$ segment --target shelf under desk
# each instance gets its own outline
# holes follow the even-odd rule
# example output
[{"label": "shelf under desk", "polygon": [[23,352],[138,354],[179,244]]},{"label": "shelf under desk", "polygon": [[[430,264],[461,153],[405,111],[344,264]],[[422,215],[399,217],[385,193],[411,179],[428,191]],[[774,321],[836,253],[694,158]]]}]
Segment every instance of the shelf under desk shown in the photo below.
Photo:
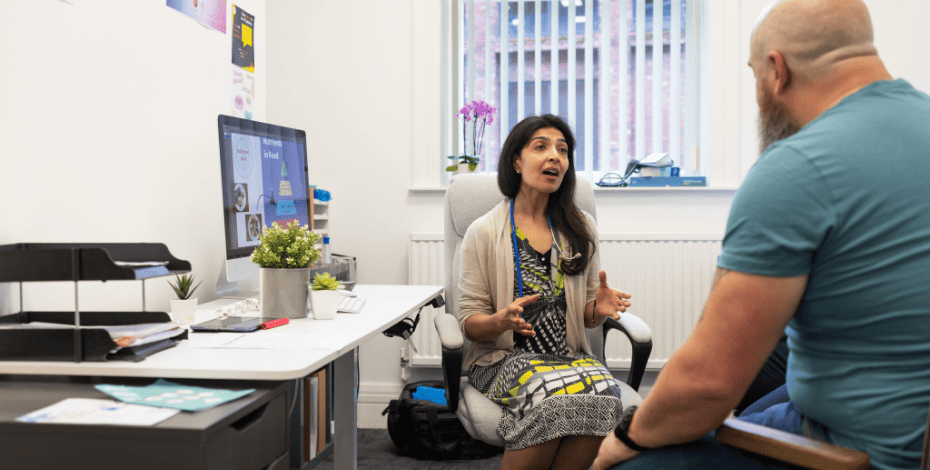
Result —
[{"label": "shelf under desk", "polygon": [[194,413],[182,412],[152,426],[36,423],[20,423],[15,418],[68,398],[113,399],[93,386],[98,383],[113,383],[136,386],[146,385],[146,379],[76,377],[55,376],[0,376],[0,396],[16,398],[0,402],[0,451],[4,467],[23,470],[65,468],[80,470],[133,469],[156,470],[170,468],[175,470],[230,469],[253,470],[263,468],[287,469],[288,456],[287,423],[288,387],[285,382],[209,381],[180,380],[187,385],[226,388],[256,388],[255,392],[236,400]]}]

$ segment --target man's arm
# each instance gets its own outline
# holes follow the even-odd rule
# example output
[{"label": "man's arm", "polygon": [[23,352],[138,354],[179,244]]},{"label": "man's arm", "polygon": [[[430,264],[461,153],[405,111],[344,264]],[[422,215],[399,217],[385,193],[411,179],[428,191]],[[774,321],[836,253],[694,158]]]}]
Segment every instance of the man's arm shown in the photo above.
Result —
[{"label": "man's arm", "polygon": [[673,356],[660,374],[654,387],[637,411],[627,433],[634,442],[647,447],[656,447],[692,441],[718,427],[737,404],[783,334],[785,327],[796,311],[807,284],[808,275],[785,278],[754,275],[718,269],[713,287],[702,316],[688,340]]}]

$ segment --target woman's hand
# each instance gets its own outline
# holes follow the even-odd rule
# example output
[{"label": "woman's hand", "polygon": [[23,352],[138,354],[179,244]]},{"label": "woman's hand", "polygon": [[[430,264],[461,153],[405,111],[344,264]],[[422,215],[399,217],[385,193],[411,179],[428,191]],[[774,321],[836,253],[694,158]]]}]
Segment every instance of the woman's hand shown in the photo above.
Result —
[{"label": "woman's hand", "polygon": [[525,336],[535,336],[536,334],[531,325],[524,320],[521,316],[524,310],[524,306],[532,303],[536,301],[540,298],[540,294],[534,294],[529,296],[525,296],[517,299],[505,309],[499,312],[499,314],[506,330],[511,330]]},{"label": "woman's hand", "polygon": [[620,316],[618,312],[624,312],[632,304],[625,299],[631,298],[631,294],[612,289],[608,286],[606,272],[602,270],[599,273],[599,278],[600,284],[596,292],[596,297],[593,319],[596,324],[600,322],[602,317],[611,317],[618,321]]}]

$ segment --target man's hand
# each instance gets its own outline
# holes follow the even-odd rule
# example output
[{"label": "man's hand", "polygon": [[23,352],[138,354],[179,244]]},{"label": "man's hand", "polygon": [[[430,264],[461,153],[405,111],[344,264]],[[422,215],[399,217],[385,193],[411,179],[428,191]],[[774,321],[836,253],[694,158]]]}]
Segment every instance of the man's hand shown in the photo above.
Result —
[{"label": "man's hand", "polygon": [[629,448],[625,445],[611,432],[603,440],[600,446],[598,454],[593,464],[593,470],[607,470],[616,465],[632,458],[640,453]]},{"label": "man's hand", "polygon": [[532,325],[526,322],[521,316],[524,310],[523,307],[536,301],[540,298],[540,294],[534,294],[529,296],[525,296],[517,299],[504,310],[499,313],[506,328],[525,336],[534,336],[537,334],[532,330]]},{"label": "man's hand", "polygon": [[631,298],[631,295],[617,290],[612,289],[608,286],[606,272],[602,270],[599,273],[600,284],[596,292],[596,307],[593,314],[593,319],[596,325],[602,317],[611,317],[618,321],[620,316],[618,312],[625,312],[627,307],[631,307],[631,303],[625,299]]}]

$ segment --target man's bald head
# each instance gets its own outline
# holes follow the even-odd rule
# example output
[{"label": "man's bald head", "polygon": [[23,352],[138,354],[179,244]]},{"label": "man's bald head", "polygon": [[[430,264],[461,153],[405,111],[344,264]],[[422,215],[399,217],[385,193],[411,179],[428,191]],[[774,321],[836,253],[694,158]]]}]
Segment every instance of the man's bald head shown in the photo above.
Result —
[{"label": "man's bald head", "polygon": [[794,72],[813,77],[829,73],[831,67],[847,59],[865,56],[878,56],[873,43],[873,29],[868,9],[862,0],[776,0],[762,12],[753,30],[751,46],[752,60],[763,60],[773,50],[779,51],[785,58],[788,65]]}]

